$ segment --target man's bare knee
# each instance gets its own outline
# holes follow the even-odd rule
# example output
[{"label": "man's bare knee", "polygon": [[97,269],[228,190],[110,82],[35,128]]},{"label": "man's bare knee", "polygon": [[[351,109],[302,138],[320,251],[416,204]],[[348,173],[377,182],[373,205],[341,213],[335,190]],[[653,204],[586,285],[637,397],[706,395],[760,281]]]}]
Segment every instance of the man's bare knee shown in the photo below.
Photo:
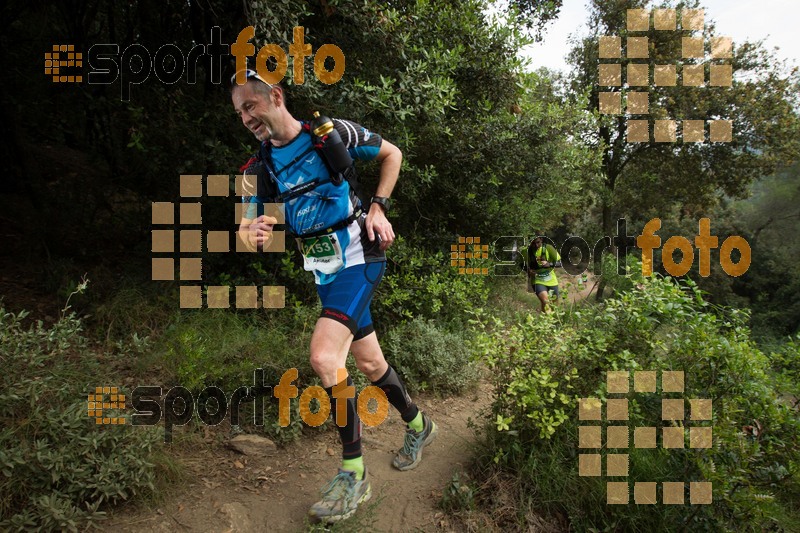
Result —
[{"label": "man's bare knee", "polygon": [[320,350],[311,350],[310,363],[314,371],[320,376],[336,372],[337,360],[336,354],[334,353],[319,349]]}]

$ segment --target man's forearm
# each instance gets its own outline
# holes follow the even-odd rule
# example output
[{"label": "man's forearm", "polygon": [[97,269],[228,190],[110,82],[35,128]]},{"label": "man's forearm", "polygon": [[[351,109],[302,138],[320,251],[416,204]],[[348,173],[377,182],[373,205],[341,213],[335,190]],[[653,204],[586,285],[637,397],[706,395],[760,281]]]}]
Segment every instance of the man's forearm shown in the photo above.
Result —
[{"label": "man's forearm", "polygon": [[402,152],[394,145],[384,140],[379,153],[378,158],[381,164],[378,185],[374,196],[386,197],[390,197],[398,179],[402,163]]}]

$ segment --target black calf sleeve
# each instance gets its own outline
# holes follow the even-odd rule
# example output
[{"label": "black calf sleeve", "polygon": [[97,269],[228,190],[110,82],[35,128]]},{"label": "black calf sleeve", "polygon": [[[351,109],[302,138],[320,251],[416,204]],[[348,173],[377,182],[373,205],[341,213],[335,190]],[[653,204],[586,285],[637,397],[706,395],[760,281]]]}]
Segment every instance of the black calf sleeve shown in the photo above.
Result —
[{"label": "black calf sleeve", "polygon": [[[346,425],[342,427],[337,425],[343,448],[343,459],[353,459],[362,456],[361,441],[361,422],[357,412],[356,397],[342,398],[337,399],[333,397],[333,387],[324,388],[331,399],[331,407],[334,423],[336,423],[337,402],[346,402]],[[349,375],[346,382],[347,387],[352,387],[355,385],[352,379]]]},{"label": "black calf sleeve", "polygon": [[417,415],[419,411],[418,407],[414,404],[409,396],[403,383],[400,378],[390,365],[385,374],[378,380],[371,384],[378,387],[383,390],[392,406],[399,412],[403,421],[407,423],[413,420]]}]

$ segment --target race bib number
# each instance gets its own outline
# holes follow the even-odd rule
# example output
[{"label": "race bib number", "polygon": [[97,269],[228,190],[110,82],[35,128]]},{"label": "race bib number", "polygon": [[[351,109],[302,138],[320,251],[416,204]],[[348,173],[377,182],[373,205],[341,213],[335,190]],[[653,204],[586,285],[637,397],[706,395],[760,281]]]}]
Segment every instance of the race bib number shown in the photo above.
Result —
[{"label": "race bib number", "polygon": [[547,270],[549,271],[537,273],[536,276],[537,281],[549,281],[554,278],[553,277],[553,271],[551,270]]},{"label": "race bib number", "polygon": [[337,239],[333,236],[327,235],[322,236],[298,239],[301,252],[304,258],[304,269],[307,271],[317,271],[326,274],[331,274],[337,272],[344,266],[343,262],[342,251]]}]

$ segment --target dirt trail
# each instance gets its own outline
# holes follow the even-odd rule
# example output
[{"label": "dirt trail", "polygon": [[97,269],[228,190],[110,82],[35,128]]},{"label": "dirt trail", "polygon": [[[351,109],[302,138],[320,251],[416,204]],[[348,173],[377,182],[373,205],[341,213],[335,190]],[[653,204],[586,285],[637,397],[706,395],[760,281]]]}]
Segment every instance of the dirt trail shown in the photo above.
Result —
[{"label": "dirt trail", "polygon": [[[196,452],[181,458],[188,470],[185,491],[175,495],[157,509],[121,509],[100,526],[105,530],[121,532],[157,531],[162,532],[185,531],[234,532],[276,531],[285,532],[303,531],[307,527],[306,516],[310,505],[319,499],[319,490],[332,478],[340,464],[340,446],[337,432],[332,429],[323,433],[303,435],[299,441],[266,457],[244,456],[221,446],[199,447]],[[446,519],[437,507],[442,492],[456,472],[461,472],[470,456],[470,447],[477,438],[473,429],[467,427],[468,419],[478,420],[482,411],[491,401],[491,389],[484,384],[462,396],[440,399],[427,395],[416,398],[418,405],[435,420],[439,428],[436,440],[426,447],[420,467],[410,472],[399,472],[391,466],[392,457],[402,445],[405,426],[397,413],[390,410],[389,418],[377,428],[364,428],[363,439],[365,459],[371,481],[373,498],[349,520],[345,529],[377,531],[430,531],[447,527]]]},{"label": "dirt trail", "polygon": [[562,288],[566,285],[569,289],[569,301],[573,303],[584,300],[594,293],[595,295],[596,286],[595,286],[598,281],[593,275],[587,273],[587,280],[582,285],[577,283],[577,276],[563,276],[571,279],[566,284],[562,282],[561,284]]},{"label": "dirt trail", "polygon": [[[181,460],[187,467],[187,482],[182,492],[174,495],[157,509],[121,509],[100,527],[118,532],[159,531],[249,532],[264,531],[295,532],[307,529],[307,512],[311,504],[318,500],[320,488],[331,479],[340,464],[340,447],[337,431],[331,430],[303,435],[300,440],[267,456],[244,456],[219,445],[206,445],[181,455]],[[405,425],[394,410],[390,409],[389,418],[377,428],[364,427],[363,440],[365,459],[371,481],[373,498],[345,523],[347,531],[417,531],[452,530],[446,517],[437,507],[443,491],[456,473],[460,473],[470,458],[472,446],[478,437],[468,423],[470,418],[481,424],[491,400],[491,389],[485,381],[463,396],[439,399],[426,394],[416,398],[418,405],[435,420],[439,427],[437,439],[425,449],[422,464],[411,472],[400,472],[391,467],[391,460],[402,444]],[[591,278],[583,287],[569,287],[569,301],[574,303],[589,296],[595,280]]]},{"label": "dirt trail", "polygon": [[[563,295],[567,295],[567,301],[574,304],[587,298],[596,293],[596,285],[599,281],[591,274],[587,274],[587,280],[581,284],[578,283],[578,276],[572,276],[563,272],[559,272],[559,287],[561,292],[562,298],[560,306],[564,304]],[[530,309],[534,312],[539,312],[539,301],[536,295],[531,291],[524,294],[522,300],[530,302]],[[552,299],[552,292],[549,297]]]}]

